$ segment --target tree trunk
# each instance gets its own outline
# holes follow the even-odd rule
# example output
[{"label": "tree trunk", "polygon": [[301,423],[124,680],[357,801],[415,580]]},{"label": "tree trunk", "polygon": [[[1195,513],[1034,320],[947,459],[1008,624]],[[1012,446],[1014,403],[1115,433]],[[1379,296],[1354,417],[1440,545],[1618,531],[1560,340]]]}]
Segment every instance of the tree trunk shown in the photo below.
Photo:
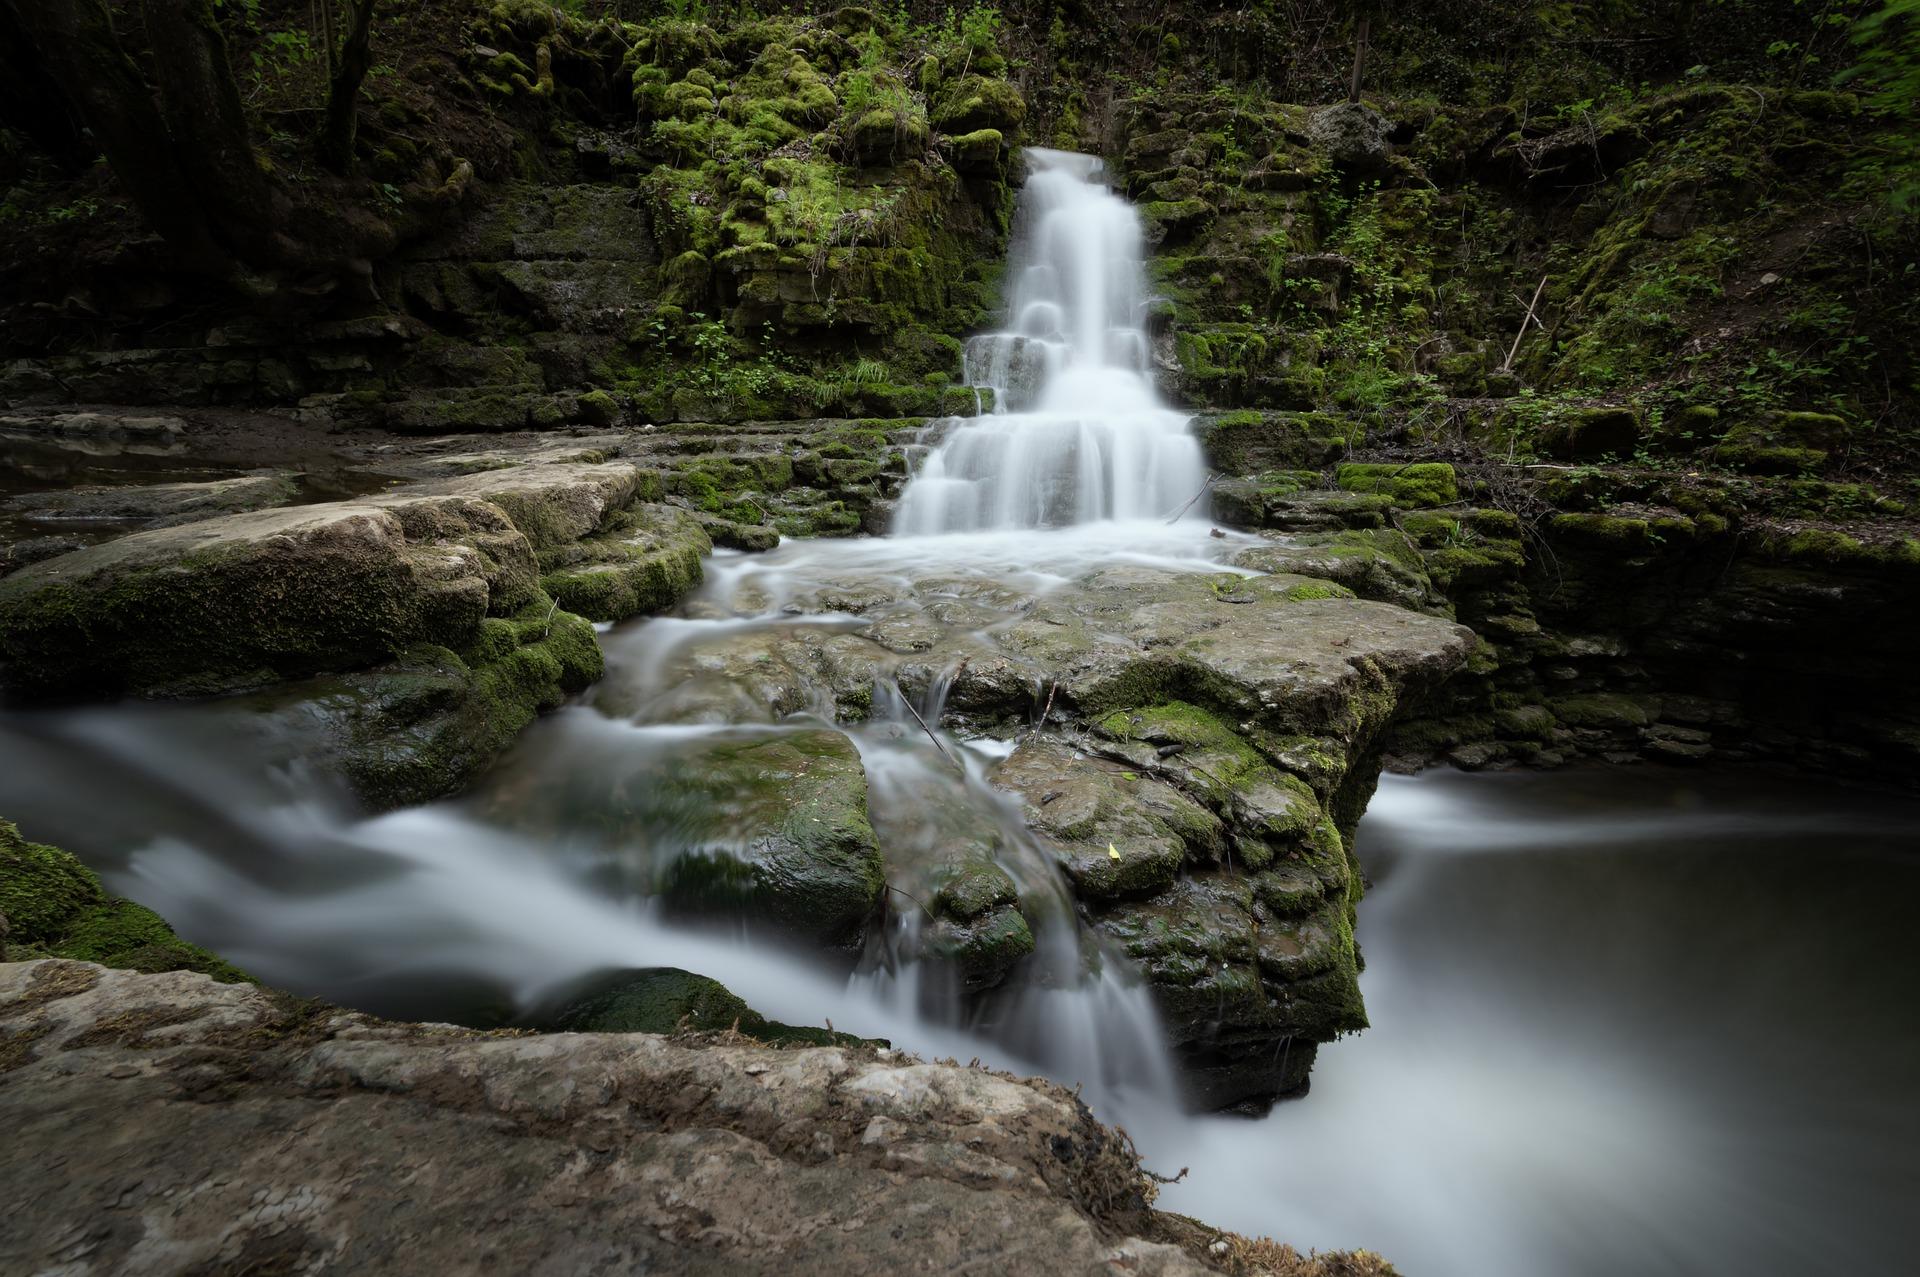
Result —
[{"label": "tree trunk", "polygon": [[289,248],[275,231],[283,212],[252,143],[251,129],[210,0],[143,0],[164,118],[178,165],[194,185],[219,235],[245,259],[267,263],[285,258]]},{"label": "tree trunk", "polygon": [[351,169],[356,138],[358,94],[370,64],[370,40],[375,0],[353,0],[347,14],[350,25],[331,78],[324,128],[319,147],[320,158],[333,172],[345,174]]},{"label": "tree trunk", "polygon": [[1370,18],[1362,15],[1357,29],[1354,58],[1351,71],[1348,98],[1349,102],[1356,103],[1360,101],[1363,66],[1367,48],[1370,26]]},{"label": "tree trunk", "polygon": [[0,0],[0,6],[32,46],[25,56],[36,56],[51,80],[61,86],[119,180],[150,225],[167,240],[191,267],[231,276],[236,264],[216,243],[193,181],[179,164],[167,128],[153,110],[151,90],[119,43],[104,0]]},{"label": "tree trunk", "polygon": [[0,3],[0,124],[24,134],[39,149],[71,173],[82,172],[100,152],[99,145],[83,135],[84,125],[48,72],[34,55],[24,31],[17,29],[8,7]]}]

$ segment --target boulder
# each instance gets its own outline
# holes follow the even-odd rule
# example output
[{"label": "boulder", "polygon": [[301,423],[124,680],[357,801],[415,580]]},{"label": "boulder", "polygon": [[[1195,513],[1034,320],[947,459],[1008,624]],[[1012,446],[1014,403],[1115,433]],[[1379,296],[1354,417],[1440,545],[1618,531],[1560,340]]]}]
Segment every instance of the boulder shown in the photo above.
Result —
[{"label": "boulder", "polygon": [[1308,123],[1308,135],[1314,146],[1336,165],[1360,173],[1377,173],[1386,171],[1394,151],[1388,139],[1392,129],[1391,122],[1365,103],[1347,102],[1324,107],[1314,112]]},{"label": "boulder", "polygon": [[685,510],[665,505],[640,505],[615,515],[613,528],[598,537],[569,542],[541,554],[542,586],[564,609],[597,621],[614,621],[667,610],[699,585],[703,575],[703,561],[713,547],[703,520]]},{"label": "boulder", "polygon": [[531,600],[537,588],[533,555],[526,539],[498,507],[470,498],[408,496],[251,512],[135,534],[30,566],[0,580],[0,651],[10,683],[33,693],[123,691],[159,695],[200,694],[313,673],[370,666],[418,643],[465,646],[488,613],[516,610]]},{"label": "boulder", "polygon": [[[968,1067],[923,1064],[866,1046],[780,1050],[758,1045],[678,1041],[643,1033],[530,1036],[386,1023],[180,972],[143,976],[69,961],[0,964],[0,1123],[9,1134],[0,1183],[9,1207],[0,1267],[31,1272],[62,1262],[77,1272],[343,1269],[368,1274],[418,1272],[422,1254],[446,1270],[585,1271],[600,1267],[693,1274],[989,1269],[1073,1273],[1125,1271],[1175,1277],[1212,1271],[1196,1257],[1223,1235],[1156,1213],[1132,1147],[1063,1088]],[[91,1220],[83,1257],[73,1258],[75,1220]]]}]

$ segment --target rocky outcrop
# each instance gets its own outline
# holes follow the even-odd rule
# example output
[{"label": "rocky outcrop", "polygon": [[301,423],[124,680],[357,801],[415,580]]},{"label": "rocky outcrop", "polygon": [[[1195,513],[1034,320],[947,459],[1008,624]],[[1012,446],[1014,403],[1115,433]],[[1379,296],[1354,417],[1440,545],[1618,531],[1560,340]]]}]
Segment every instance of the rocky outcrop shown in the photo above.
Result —
[{"label": "rocky outcrop", "polygon": [[572,1272],[598,1268],[684,1273],[957,1271],[1196,1274],[1211,1270],[1196,1255],[1245,1253],[1247,1242],[1150,1211],[1150,1188],[1127,1144],[1060,1087],[863,1048],[775,1050],[734,1039],[674,1040],[642,1034],[491,1035],[438,1026],[387,1024],[182,972],[150,977],[66,961],[0,964],[0,1120],[9,1134],[0,1183],[9,1204],[0,1268],[81,1274],[333,1269],[372,1273],[479,1269]]},{"label": "rocky outcrop", "polygon": [[[213,517],[141,532],[38,562],[0,580],[0,676],[18,693],[40,697],[121,692],[170,697],[265,688],[258,706],[323,728],[322,756],[333,760],[366,802],[380,809],[443,796],[461,788],[535,716],[598,679],[604,664],[587,618],[610,621],[669,607],[698,584],[711,542],[692,512],[639,500],[660,488],[658,472],[573,449],[496,451],[416,463],[420,480],[375,496]],[[121,501],[155,503],[149,490],[129,486]]]},{"label": "rocky outcrop", "polygon": [[[1674,476],[1626,465],[1570,467],[1394,461],[1344,464],[1333,470],[1266,470],[1215,484],[1214,507],[1220,516],[1271,529],[1269,544],[1237,556],[1247,566],[1319,577],[1360,595],[1455,618],[1471,627],[1478,641],[1465,673],[1393,730],[1387,749],[1406,767],[1438,758],[1468,769],[1516,763],[1550,767],[1586,755],[1617,762],[1788,759],[1805,766],[1908,784],[1920,759],[1920,689],[1903,639],[1918,625],[1911,584],[1920,578],[1920,530],[1863,487],[1781,477]],[[1225,436],[1222,464],[1297,457],[1295,417],[1271,413],[1264,435],[1251,429]],[[1597,411],[1579,421],[1623,429],[1617,418]]]},{"label": "rocky outcrop", "polygon": [[[676,653],[656,675],[647,713],[678,722],[777,721],[828,701],[839,718],[863,719],[874,711],[874,690],[892,685],[926,705],[939,688],[945,718],[1015,741],[988,777],[1015,799],[1045,858],[1066,875],[1079,910],[1145,972],[1200,1104],[1257,1106],[1303,1085],[1317,1044],[1365,1025],[1351,922],[1363,886],[1351,857],[1350,836],[1377,776],[1383,734],[1468,660],[1474,640],[1464,627],[1299,574],[1228,571],[1210,575],[1126,564],[1088,569],[1036,596],[975,575],[848,565],[779,597],[799,613],[848,613],[867,622],[860,630],[807,624],[752,629]],[[924,903],[924,956],[952,963],[962,987],[991,989],[1025,952],[1053,899],[1019,895],[1005,873],[992,872],[998,833],[943,814],[933,791],[921,804],[940,844],[921,848],[906,834],[885,839],[886,873],[902,899]],[[773,608],[749,580],[730,606],[749,615]],[[600,691],[602,707],[626,709],[635,690],[616,684]],[[1248,560],[1297,548],[1278,542],[1241,551]],[[1343,545],[1335,559],[1367,568],[1374,559]]]}]

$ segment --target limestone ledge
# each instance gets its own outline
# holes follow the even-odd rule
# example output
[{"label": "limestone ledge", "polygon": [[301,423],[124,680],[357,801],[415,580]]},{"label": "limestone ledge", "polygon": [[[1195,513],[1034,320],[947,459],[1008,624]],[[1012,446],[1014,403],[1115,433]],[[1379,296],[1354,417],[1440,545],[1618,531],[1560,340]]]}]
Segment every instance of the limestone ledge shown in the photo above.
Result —
[{"label": "limestone ledge", "polygon": [[1200,1259],[1246,1243],[1149,1209],[1151,1189],[1127,1143],[1057,1085],[865,1048],[771,1049],[724,1037],[684,1041],[643,1034],[484,1034],[435,1025],[391,1024],[184,972],[146,975],[57,960],[0,964],[0,1113],[10,1138],[0,1182],[9,1205],[0,1269],[159,1274],[258,1268],[416,1273],[425,1254],[440,1271],[580,1271],[605,1268],[683,1273],[948,1271],[975,1265],[1002,1272],[1196,1274],[1213,1270]]}]

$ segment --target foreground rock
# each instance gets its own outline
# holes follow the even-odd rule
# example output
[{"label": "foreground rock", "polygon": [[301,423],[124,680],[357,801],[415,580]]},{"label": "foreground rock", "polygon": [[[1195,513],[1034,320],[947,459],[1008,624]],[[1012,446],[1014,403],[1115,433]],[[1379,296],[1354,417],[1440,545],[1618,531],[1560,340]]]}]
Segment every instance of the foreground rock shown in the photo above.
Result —
[{"label": "foreground rock", "polygon": [[[1127,1144],[1061,1088],[973,1069],[923,1064],[865,1049],[774,1050],[724,1039],[693,1043],[646,1035],[489,1035],[437,1026],[387,1024],[184,973],[142,975],[58,960],[0,965],[0,1120],[9,1134],[0,1183],[9,1205],[0,1269],[80,1274],[233,1271],[422,1271],[739,1273],[957,1271],[1184,1274],[1210,1271],[1198,1255],[1250,1253],[1249,1243],[1149,1209],[1150,1188]],[[1388,1271],[1367,1257],[1335,1269],[1269,1247],[1301,1273]]]}]

